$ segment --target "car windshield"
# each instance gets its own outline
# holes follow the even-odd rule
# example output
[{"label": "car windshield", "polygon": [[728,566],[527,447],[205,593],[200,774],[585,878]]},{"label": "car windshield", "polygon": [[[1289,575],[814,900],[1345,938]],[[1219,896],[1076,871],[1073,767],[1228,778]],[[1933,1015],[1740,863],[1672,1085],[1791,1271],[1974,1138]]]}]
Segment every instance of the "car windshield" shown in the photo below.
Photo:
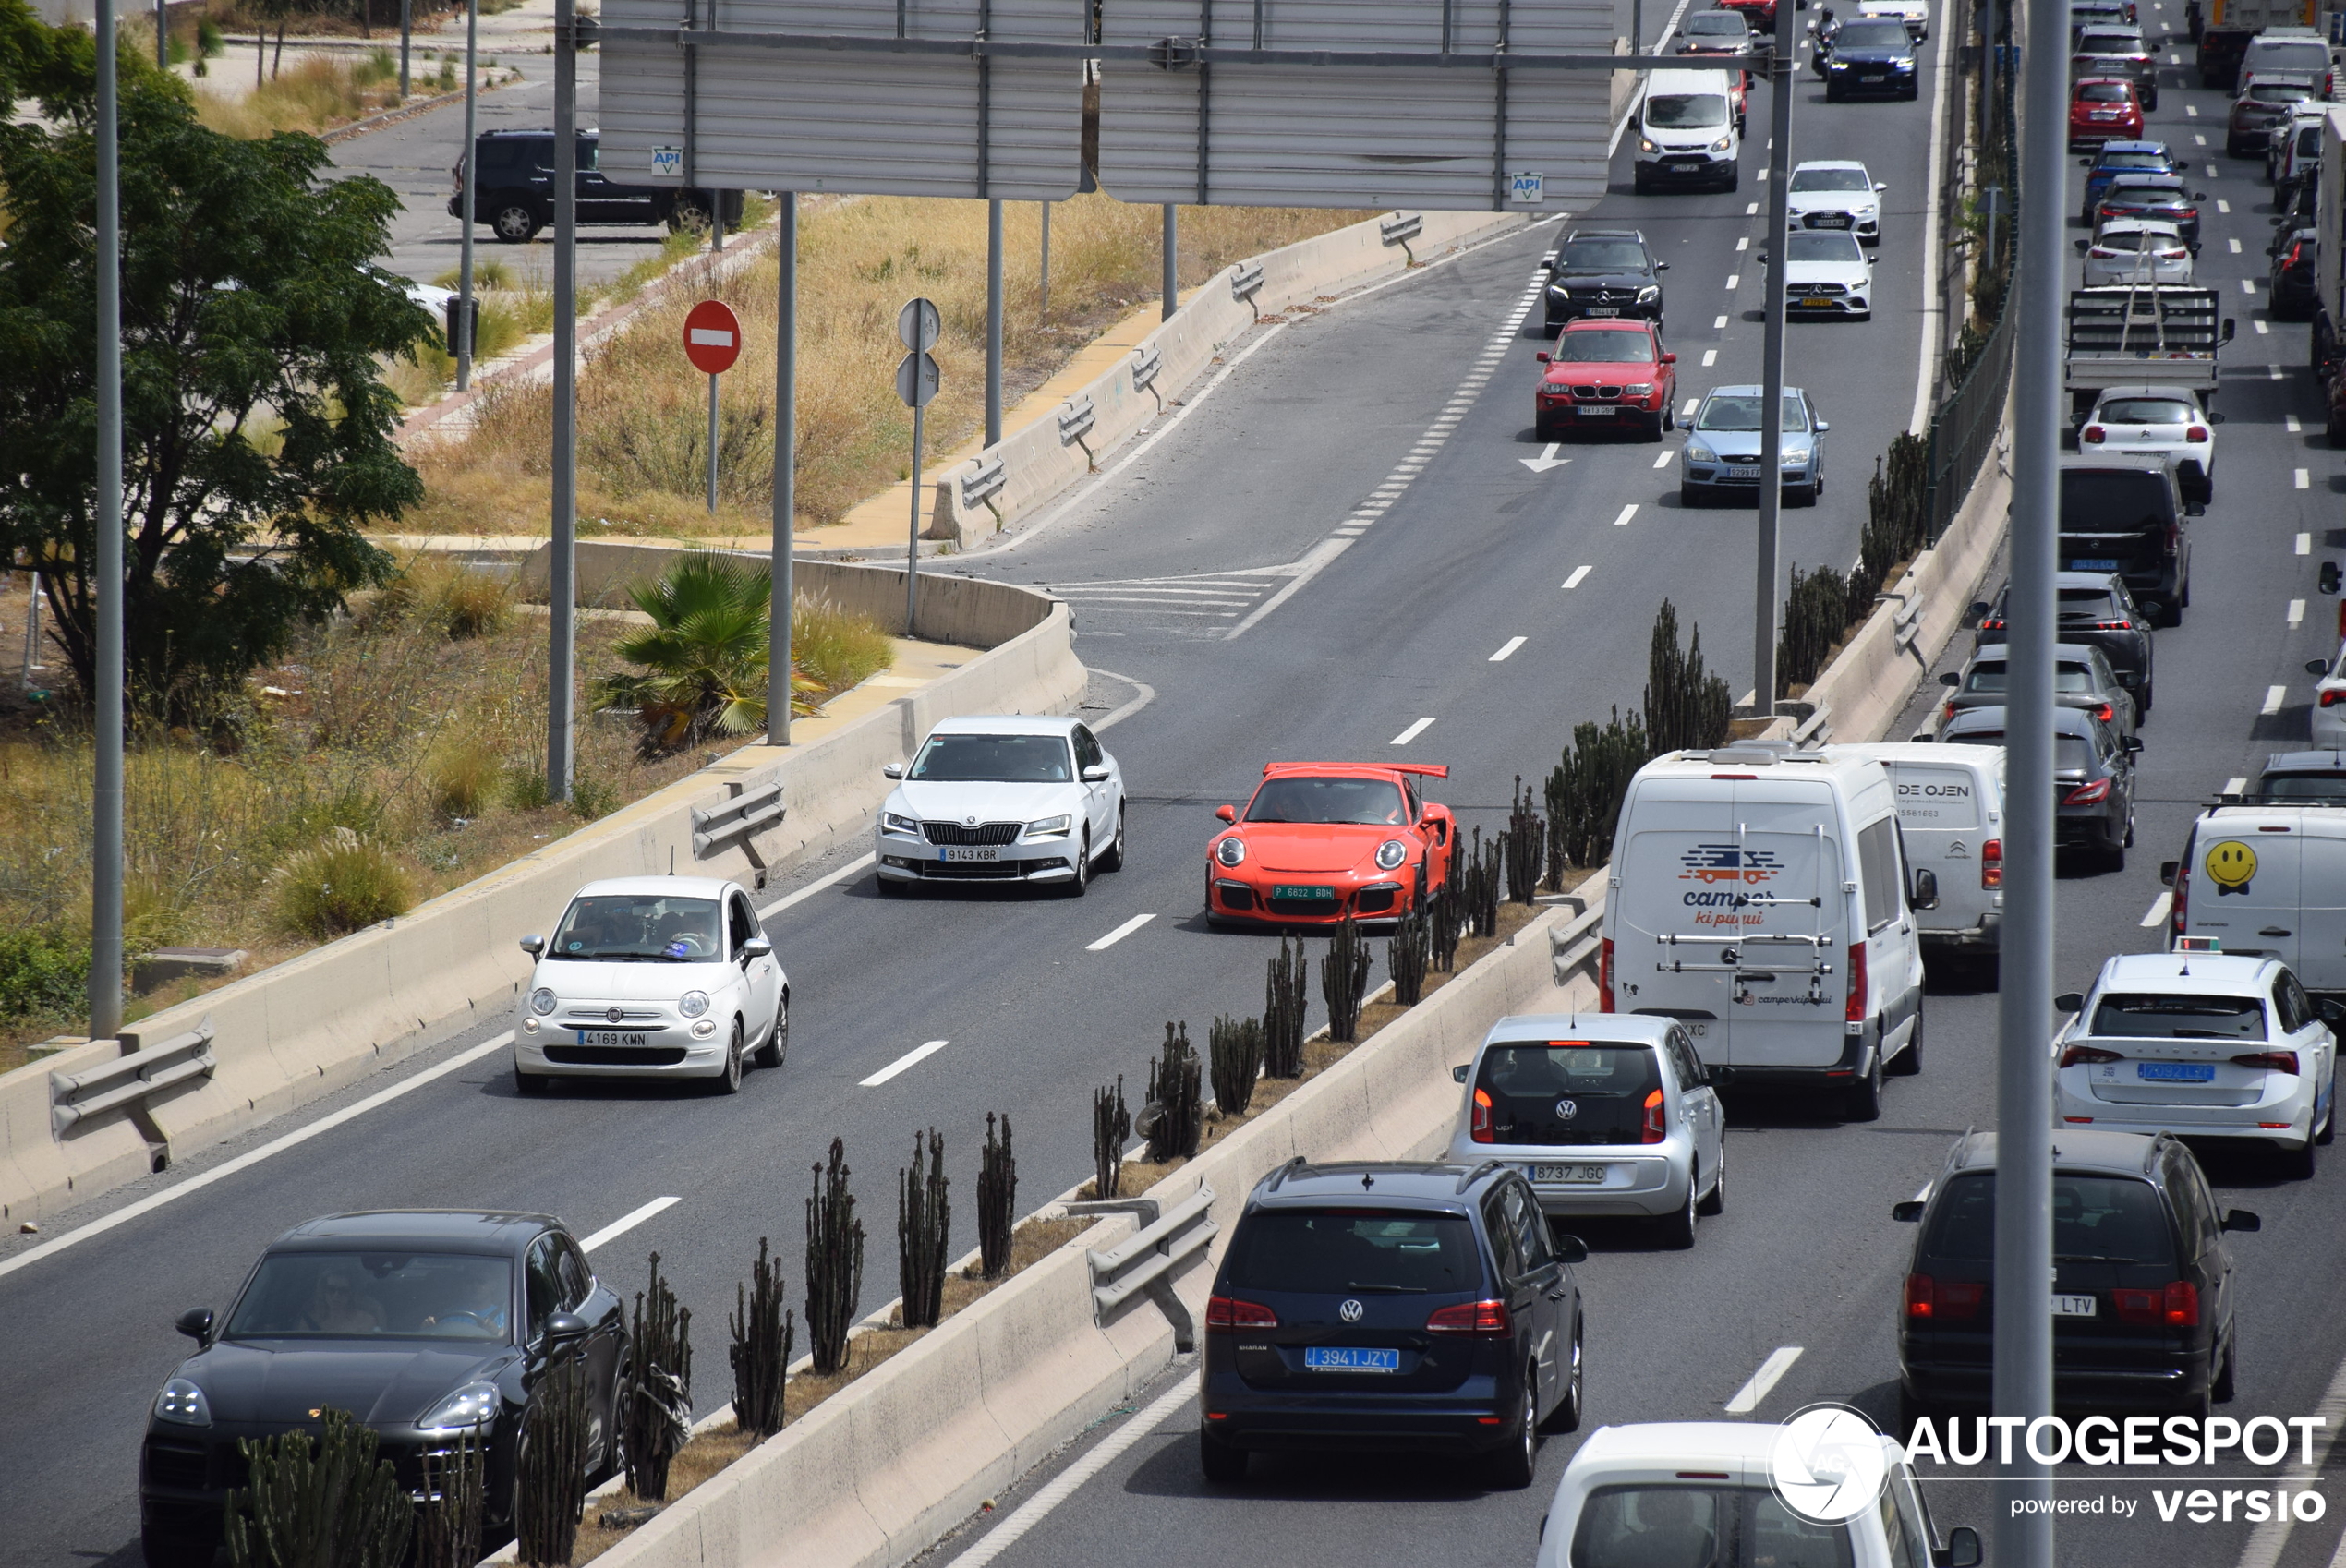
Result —
[{"label": "car windshield", "polygon": [[1244,816],[1247,822],[1311,824],[1402,825],[1409,820],[1401,790],[1389,779],[1295,777],[1268,779],[1258,790]]},{"label": "car windshield", "polygon": [[2346,772],[2321,772],[2317,773],[2280,773],[2265,775],[2257,782],[2257,796],[2266,801],[2316,802],[2327,803],[2346,802]]},{"label": "car windshield", "polygon": [[2112,204],[2123,205],[2130,204],[2149,205],[2187,204],[2188,199],[2181,184],[2150,182],[2129,178],[2115,180],[2106,199]]},{"label": "car windshield", "polygon": [[1730,12],[1706,12],[1688,18],[1680,30],[1684,36],[1712,35],[1744,38],[1749,34],[1748,25],[1738,16]]},{"label": "car windshield", "polygon": [[512,1262],[501,1257],[381,1251],[276,1253],[266,1257],[230,1314],[224,1339],[417,1337],[501,1344],[511,1341]]},{"label": "car windshield", "polygon": [[2134,470],[2082,468],[2064,469],[2061,475],[2061,525],[2063,532],[2163,529],[2168,521],[2168,486],[2160,474],[2147,467]]},{"label": "car windshield", "polygon": [[2080,102],[2098,103],[2118,103],[2130,102],[2132,95],[2127,84],[2112,82],[2086,82],[2078,87],[2076,96]]},{"label": "car windshield", "polygon": [[1787,238],[1787,257],[1791,262],[1830,263],[1863,263],[1864,254],[1856,236],[1848,232],[1794,231]]},{"label": "car windshield", "polygon": [[2094,621],[2123,619],[2124,614],[2110,590],[2097,588],[2058,589],[2059,614],[2063,621]]},{"label": "car windshield", "polygon": [[1590,329],[1562,332],[1551,360],[1561,363],[1594,363],[1654,362],[1655,356],[1652,339],[1645,332],[1613,329]]},{"label": "car windshield", "polygon": [[2213,995],[2110,993],[2098,999],[2089,1031],[2092,1035],[2170,1039],[2264,1040],[2267,1036],[2263,1007],[2259,998]]},{"label": "car windshield", "polygon": [[1844,23],[1832,36],[1833,50],[1853,49],[1904,51],[1911,47],[1909,37],[1903,22],[1868,19]]},{"label": "car windshield", "polygon": [[927,782],[1010,782],[1032,783],[1068,782],[1073,778],[1067,741],[1059,735],[937,734],[930,738],[907,773],[908,779]]},{"label": "car windshield", "polygon": [[647,894],[577,897],[567,911],[545,956],[550,959],[606,961],[707,961],[720,957],[719,904],[709,898]]},{"label": "car windshield", "polygon": [[[1756,393],[1715,394],[1705,403],[1698,417],[1697,428],[1711,431],[1760,431],[1765,404],[1761,394]],[[1796,394],[1786,392],[1782,401],[1782,428],[1787,432],[1806,431],[1808,426],[1801,399]]]},{"label": "car windshield", "polygon": [[[1974,665],[1963,686],[1965,693],[2003,694],[2007,690],[2005,662],[1998,660],[1981,662]],[[2056,666],[2054,690],[2060,693],[2085,694],[2098,690],[2088,666],[2064,660]]]},{"label": "car windshield", "polygon": [[1658,1111],[1662,1088],[1654,1047],[1644,1043],[1615,1044],[1561,1042],[1492,1046],[1484,1053],[1476,1082],[1475,1100],[1485,1103],[1495,1143],[1554,1146],[1639,1143],[1649,1116],[1649,1100]]},{"label": "car windshield", "polygon": [[1855,168],[1820,168],[1805,167],[1794,170],[1789,189],[1794,193],[1830,192],[1869,192],[1872,185],[1865,170]]},{"label": "car windshield", "polygon": [[1648,97],[1644,113],[1645,123],[1651,127],[1668,129],[1698,129],[1723,127],[1728,123],[1728,105],[1723,91],[1702,93],[1660,93]]},{"label": "car windshield", "polygon": [[[2143,1177],[2056,1172],[2052,1177],[2053,1251],[2062,1260],[2165,1263],[2172,1260],[2172,1244],[2163,1206],[2154,1185]],[[1953,1179],[1936,1202],[1923,1251],[1930,1257],[1992,1263],[1994,1253],[1995,1178],[1992,1173],[1966,1173]]]},{"label": "car windshield", "polygon": [[1264,1209],[1243,1217],[1224,1268],[1224,1284],[1230,1289],[1267,1292],[1321,1293],[1460,1294],[1480,1290],[1482,1280],[1471,1222],[1460,1213],[1356,1208],[1307,1210]]},{"label": "car windshield", "polygon": [[2083,35],[2077,52],[2086,54],[2132,54],[2145,52],[2143,42],[2138,36],[2122,31],[2090,31]]},{"label": "car windshield", "polygon": [[2280,103],[2300,102],[2312,98],[2312,90],[2307,84],[2275,82],[2253,83],[2246,96],[2250,101],[2265,103]]},{"label": "car windshield", "polygon": [[1557,262],[1560,270],[1642,272],[1646,268],[1646,256],[1642,246],[1634,239],[1575,239],[1566,242]]},{"label": "car windshield", "polygon": [[1607,1486],[1591,1492],[1582,1506],[1571,1545],[1570,1568],[1850,1568],[1853,1550],[1847,1523],[1815,1523],[1790,1513],[1772,1490],[1763,1488],[1709,1487],[1682,1483]]},{"label": "car windshield", "polygon": [[2124,398],[2111,400],[2104,404],[2098,413],[2099,422],[2121,425],[2184,426],[2193,421],[2194,411],[2190,405],[2176,400],[2151,398]]},{"label": "car windshield", "polygon": [[2245,54],[2243,69],[2255,70],[2291,70],[2320,73],[2327,70],[2330,63],[2326,45],[2309,41],[2256,42]]}]

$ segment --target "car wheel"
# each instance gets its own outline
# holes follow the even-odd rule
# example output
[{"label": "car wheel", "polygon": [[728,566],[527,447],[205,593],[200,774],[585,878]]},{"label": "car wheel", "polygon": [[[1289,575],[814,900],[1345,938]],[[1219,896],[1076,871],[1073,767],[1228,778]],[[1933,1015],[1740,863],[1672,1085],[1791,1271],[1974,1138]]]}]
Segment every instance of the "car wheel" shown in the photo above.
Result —
[{"label": "car wheel", "polygon": [[788,997],[785,991],[778,996],[773,1021],[767,1039],[755,1056],[755,1065],[762,1068],[777,1068],[782,1066],[787,1056],[789,1039]]},{"label": "car wheel", "polygon": [[526,203],[510,202],[494,209],[490,223],[498,239],[508,244],[526,244],[538,232],[542,225],[534,209]]},{"label": "car wheel", "polygon": [[1669,416],[1666,411],[1658,419],[1649,432],[1645,432],[1645,440],[1651,443],[1657,443],[1663,440]]},{"label": "car wheel", "polygon": [[2328,1111],[2322,1123],[2315,1141],[2321,1146],[2330,1146],[2334,1141],[2337,1130],[2336,1087],[2335,1070],[2333,1067],[2330,1085],[2331,1091]]},{"label": "car wheel", "polygon": [[2134,814],[2130,810],[2126,822],[2123,842],[2122,848],[2130,850],[2134,847],[2135,838],[2135,822]]},{"label": "car wheel", "polygon": [[2310,1136],[2304,1143],[2293,1146],[2282,1145],[2279,1150],[2279,1165],[2284,1178],[2305,1182],[2314,1178],[2318,1162],[2318,1143]]},{"label": "car wheel", "polygon": [[2248,155],[2239,139],[2228,137],[2225,149],[2227,155],[2235,158],[2242,158]]},{"label": "car wheel", "polygon": [[1676,428],[1675,406],[1666,404],[1663,411],[1663,429],[1675,431]]},{"label": "car wheel", "polygon": [[1918,1003],[1909,1043],[1886,1067],[1886,1073],[1898,1076],[1913,1076],[1921,1072],[1924,1038],[1924,1011]]},{"label": "car wheel", "polygon": [[2226,1347],[2220,1369],[2211,1383],[2210,1397],[2212,1403],[2231,1403],[2236,1396],[2237,1336],[2236,1332]]},{"label": "car wheel", "polygon": [[1073,861],[1074,874],[1070,882],[1061,885],[1064,896],[1072,899],[1081,899],[1087,893],[1091,871],[1092,852],[1088,826],[1082,835],[1078,852]]},{"label": "car wheel", "polygon": [[1783,499],[1786,504],[1796,507],[1807,507],[1816,505],[1817,490],[1815,485],[1785,487]]},{"label": "car wheel", "polygon": [[2332,447],[2346,447],[2346,411],[2333,407],[2327,419],[2325,433],[2328,440]]},{"label": "car wheel", "polygon": [[589,1472],[587,1484],[591,1490],[625,1469],[627,1429],[632,1414],[632,1400],[629,1392],[633,1378],[632,1368],[623,1358],[618,1366],[606,1415],[605,1440],[598,1463]]},{"label": "car wheel", "polygon": [[2127,855],[2127,842],[2124,835],[2112,831],[2107,838],[2101,852],[2101,869],[2106,873],[2118,873],[2124,871]]},{"label": "car wheel", "polygon": [[1689,1185],[1685,1203],[1678,1212],[1661,1220],[1658,1227],[1661,1237],[1664,1245],[1675,1249],[1687,1249],[1694,1246],[1698,1221],[1699,1206],[1697,1173],[1690,1173]]},{"label": "car wheel", "polygon": [[513,1071],[517,1092],[526,1096],[542,1095],[550,1092],[551,1085],[551,1076],[547,1074],[526,1072],[517,1067]]},{"label": "car wheel", "polygon": [[2152,708],[2154,686],[2146,682],[2141,690],[2138,706],[2138,712],[2146,717]]},{"label": "car wheel", "polygon": [[1583,1331],[1577,1320],[1569,1347],[1569,1371],[1564,1394],[1541,1426],[1541,1431],[1548,1434],[1569,1433],[1580,1428],[1584,1408],[1585,1375]]},{"label": "car wheel", "polygon": [[1848,1090],[1844,1118],[1856,1122],[1870,1122],[1878,1119],[1881,1110],[1884,1067],[1879,1048],[1873,1053],[1867,1074]]},{"label": "car wheel", "polygon": [[1651,194],[1651,185],[1646,171],[1641,165],[1633,171],[1633,190],[1638,195]]},{"label": "car wheel", "polygon": [[2158,92],[2154,90],[2146,97],[2143,106],[2146,112],[2154,112],[2158,109],[2159,100]]},{"label": "car wheel", "polygon": [[1556,440],[1558,437],[1554,426],[1543,416],[1535,416],[1534,432],[1535,441],[1545,442]]},{"label": "car wheel", "polygon": [[1111,843],[1101,858],[1100,869],[1106,872],[1121,871],[1125,863],[1126,828],[1126,806],[1119,802],[1115,834]]},{"label": "car wheel", "polygon": [[1735,192],[1739,188],[1740,172],[1738,167],[1730,171],[1723,187],[1725,192]]},{"label": "car wheel", "polygon": [[679,197],[671,208],[667,223],[670,233],[689,232],[705,235],[711,223],[711,213],[705,200],[696,194],[688,193]]},{"label": "car wheel", "polygon": [[735,1018],[722,1069],[710,1083],[710,1092],[719,1095],[731,1095],[738,1092],[741,1087],[744,1067],[744,1032],[740,1019]]},{"label": "car wheel", "polygon": [[1705,502],[1701,489],[1694,485],[1682,483],[1680,489],[1680,501],[1682,507],[1692,509],[1703,506]]},{"label": "car wheel", "polygon": [[1711,1192],[1700,1200],[1698,1212],[1704,1216],[1717,1216],[1723,1213],[1727,1196],[1726,1165],[1723,1137],[1723,1136],[1719,1161],[1715,1169]]},{"label": "car wheel", "polygon": [[1223,1441],[1208,1430],[1200,1430],[1200,1460],[1202,1472],[1208,1482],[1218,1484],[1238,1484],[1247,1478],[1249,1457],[1247,1451]]},{"label": "car wheel", "polygon": [[1524,1390],[1525,1406],[1516,1432],[1494,1453],[1491,1479],[1498,1490],[1521,1490],[1530,1486],[1536,1476],[1537,1452],[1540,1442],[1536,1374],[1527,1372]]}]

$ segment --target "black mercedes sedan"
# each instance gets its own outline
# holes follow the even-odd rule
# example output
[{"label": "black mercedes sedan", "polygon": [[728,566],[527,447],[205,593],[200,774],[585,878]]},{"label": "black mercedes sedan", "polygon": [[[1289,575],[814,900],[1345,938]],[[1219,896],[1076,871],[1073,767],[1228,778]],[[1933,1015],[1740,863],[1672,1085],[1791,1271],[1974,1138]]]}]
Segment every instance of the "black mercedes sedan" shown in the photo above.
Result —
[{"label": "black mercedes sedan", "polygon": [[468,1434],[487,1440],[487,1536],[499,1539],[512,1528],[517,1430],[529,1391],[554,1357],[583,1353],[587,1369],[590,1475],[612,1474],[621,1462],[619,1395],[629,1350],[622,1297],[596,1279],[578,1243],[561,1221],[543,1215],[461,1211],[348,1212],[314,1219],[286,1232],[266,1248],[224,1316],[202,1307],[182,1313],[175,1326],[200,1346],[166,1380],[151,1407],[140,1464],[141,1538],[148,1568],[202,1568],[220,1546],[226,1493],[246,1479],[239,1441],[321,1428],[324,1408],[345,1408],[373,1431],[409,1491],[420,1493],[422,1458]]}]

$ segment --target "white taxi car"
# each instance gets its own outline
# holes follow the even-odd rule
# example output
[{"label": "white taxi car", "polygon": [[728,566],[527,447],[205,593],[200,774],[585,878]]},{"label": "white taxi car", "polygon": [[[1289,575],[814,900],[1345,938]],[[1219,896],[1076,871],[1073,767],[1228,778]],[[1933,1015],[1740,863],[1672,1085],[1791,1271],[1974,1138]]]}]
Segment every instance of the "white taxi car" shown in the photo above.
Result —
[{"label": "white taxi car", "polygon": [[908,765],[888,765],[882,772],[899,784],[885,801],[876,830],[876,872],[882,893],[900,893],[925,882],[983,882],[1055,886],[1070,896],[1082,897],[1094,870],[1118,871],[1124,862],[1126,802],[1120,768],[1086,725],[1070,718],[966,715],[937,724]]},{"label": "white taxi car", "polygon": [[525,1093],[544,1092],[556,1077],[667,1077],[707,1079],[714,1092],[737,1092],[746,1066],[780,1067],[787,1051],[790,984],[744,890],[730,880],[648,875],[589,883],[574,895],[550,937],[525,935],[519,945],[537,960],[531,983],[517,1003],[512,1058],[516,1085]]},{"label": "white taxi car", "polygon": [[2101,392],[2079,431],[2079,450],[2089,454],[2112,456],[2143,453],[2171,458],[2184,500],[2203,504],[2211,500],[2214,460],[2213,423],[2195,391],[2146,385],[2108,387]]},{"label": "white taxi car", "polygon": [[2054,1040],[2058,1124],[2134,1133],[2263,1140],[2276,1146],[2291,1176],[2310,1178],[2319,1147],[2335,1136],[2336,1046],[2329,1018],[2346,1019],[2339,1004],[2311,1002],[2290,969],[2272,958],[2207,951],[2116,956],[2106,962],[2090,993],[2056,997],[2055,1007],[2076,1014]]}]

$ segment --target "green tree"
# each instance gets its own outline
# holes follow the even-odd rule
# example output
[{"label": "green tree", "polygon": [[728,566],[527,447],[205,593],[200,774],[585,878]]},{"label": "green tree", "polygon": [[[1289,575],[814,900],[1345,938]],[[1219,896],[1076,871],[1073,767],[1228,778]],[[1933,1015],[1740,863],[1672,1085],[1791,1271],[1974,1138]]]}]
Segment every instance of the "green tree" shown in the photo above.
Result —
[{"label": "green tree", "polygon": [[[408,356],[435,328],[397,279],[376,267],[398,199],[372,177],[325,181],[326,148],[314,137],[288,134],[245,142],[199,126],[183,89],[123,50],[120,113],[127,657],[133,703],[183,718],[281,650],[296,623],[333,612],[348,590],[384,581],[391,563],[361,533],[420,500],[421,483],[389,439],[399,404],[379,375],[385,358]],[[0,125],[0,182],[11,222],[0,264],[0,549],[42,571],[57,638],[86,693],[95,675],[91,554],[95,508],[94,54],[86,35],[46,28],[22,15],[24,0],[0,0],[0,99],[38,98],[47,120]]]},{"label": "green tree", "polygon": [[[698,554],[684,557],[656,580],[632,585],[628,597],[655,624],[617,643],[616,652],[641,669],[605,676],[596,684],[595,700],[603,708],[634,708],[645,727],[641,746],[647,755],[679,750],[715,735],[740,736],[765,727],[770,579],[762,568],[717,555]],[[794,694],[821,689],[815,680],[792,670],[793,713],[814,711]]]}]

